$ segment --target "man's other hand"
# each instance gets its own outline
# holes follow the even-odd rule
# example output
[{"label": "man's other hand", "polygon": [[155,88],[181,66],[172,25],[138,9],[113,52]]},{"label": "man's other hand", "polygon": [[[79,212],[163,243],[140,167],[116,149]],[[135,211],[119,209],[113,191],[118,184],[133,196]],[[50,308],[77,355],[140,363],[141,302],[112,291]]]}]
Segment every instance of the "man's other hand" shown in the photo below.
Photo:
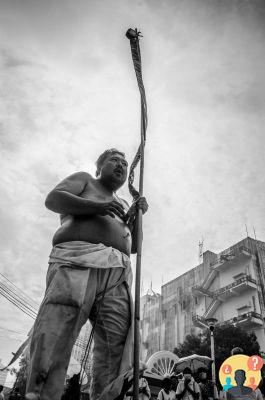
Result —
[{"label": "man's other hand", "polygon": [[141,197],[135,202],[134,202],[130,208],[127,213],[127,217],[131,217],[132,215],[136,214],[136,210],[137,210],[141,209],[143,214],[145,214],[147,212],[148,208],[149,207],[145,197]]},{"label": "man's other hand", "polygon": [[123,219],[125,215],[124,208],[118,201],[114,200],[113,201],[105,203],[98,203],[97,206],[97,214],[100,215],[104,216],[108,215],[112,217],[113,218],[115,218],[115,214],[116,215],[122,219]]}]

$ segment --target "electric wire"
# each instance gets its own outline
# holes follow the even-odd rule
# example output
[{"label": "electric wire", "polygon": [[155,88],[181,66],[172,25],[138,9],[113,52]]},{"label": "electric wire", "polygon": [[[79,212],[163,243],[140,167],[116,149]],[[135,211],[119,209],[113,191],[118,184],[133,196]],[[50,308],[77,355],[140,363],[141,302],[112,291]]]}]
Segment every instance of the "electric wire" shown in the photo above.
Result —
[{"label": "electric wire", "polygon": [[4,284],[5,283],[0,282],[0,288],[1,288],[10,295],[24,307],[28,309],[28,310],[34,314],[37,312],[35,309],[34,309],[26,302],[11,289]]},{"label": "electric wire", "polygon": [[13,282],[0,272],[0,275],[10,284],[17,290],[20,294],[21,295],[25,298],[25,302],[26,301],[30,304],[35,308],[38,308],[38,303],[35,301],[29,296],[13,283]]},{"label": "electric wire", "polygon": [[[36,315],[35,315],[30,311],[32,310],[28,310],[27,307],[23,306],[23,303],[22,303],[10,295],[10,293],[3,288],[2,288],[0,284],[0,294],[7,299],[13,304],[19,308],[22,311],[32,318],[35,319]],[[22,308],[21,306],[22,304]]]}]

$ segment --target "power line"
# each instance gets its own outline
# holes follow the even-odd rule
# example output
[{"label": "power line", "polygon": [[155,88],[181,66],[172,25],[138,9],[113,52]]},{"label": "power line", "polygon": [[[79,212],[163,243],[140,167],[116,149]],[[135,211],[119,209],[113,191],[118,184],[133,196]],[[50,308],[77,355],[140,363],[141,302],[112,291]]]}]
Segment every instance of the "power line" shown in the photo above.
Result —
[{"label": "power line", "polygon": [[13,298],[12,295],[11,295],[0,286],[0,293],[3,296],[13,304],[19,308],[19,309],[32,318],[35,319],[36,315],[32,315],[26,307],[26,309],[21,307],[21,302],[15,301],[17,300]]},{"label": "power line", "polygon": [[33,309],[31,305],[30,305],[26,302],[25,302],[23,298],[22,298],[18,295],[9,287],[4,284],[5,283],[0,282],[0,288],[9,294],[14,300],[18,302],[25,308],[30,312],[34,314],[38,313],[37,312],[37,310]]},{"label": "power line", "polygon": [[21,296],[25,298],[25,302],[26,301],[34,307],[38,308],[39,304],[35,301],[29,296],[18,287],[4,275],[0,272],[0,275],[7,281],[8,281],[7,285],[10,284],[15,288],[15,290],[19,292]]}]

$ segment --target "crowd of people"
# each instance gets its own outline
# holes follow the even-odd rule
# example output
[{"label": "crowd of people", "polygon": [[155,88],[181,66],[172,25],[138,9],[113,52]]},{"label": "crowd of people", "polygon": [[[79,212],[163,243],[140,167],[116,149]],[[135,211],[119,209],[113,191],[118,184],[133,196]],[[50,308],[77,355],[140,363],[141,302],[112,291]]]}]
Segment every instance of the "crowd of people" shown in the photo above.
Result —
[{"label": "crowd of people", "polygon": [[190,368],[185,368],[181,377],[175,375],[165,378],[162,382],[162,389],[158,392],[157,400],[233,400],[263,400],[264,398],[261,391],[258,387],[254,390],[244,385],[245,380],[246,378],[244,370],[237,370],[235,374],[235,378],[237,385],[227,390],[222,390],[218,391],[216,384],[208,378],[208,373],[207,369],[201,368],[196,372],[196,381]]}]

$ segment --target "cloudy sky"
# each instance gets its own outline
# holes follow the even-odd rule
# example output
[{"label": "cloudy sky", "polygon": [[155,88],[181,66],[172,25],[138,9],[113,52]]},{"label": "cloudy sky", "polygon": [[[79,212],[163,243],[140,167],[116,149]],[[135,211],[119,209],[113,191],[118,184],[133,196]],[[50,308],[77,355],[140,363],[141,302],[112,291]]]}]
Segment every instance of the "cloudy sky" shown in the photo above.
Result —
[{"label": "cloudy sky", "polygon": [[[264,214],[265,210],[264,192],[265,176],[264,146],[265,104],[265,6],[262,0],[109,0],[22,0],[0,0],[0,32],[1,116],[0,135],[1,155],[0,240],[1,252],[0,271],[35,300],[40,302],[44,289],[46,268],[53,233],[59,224],[58,217],[44,208],[45,195],[65,176],[80,170],[95,172],[94,160],[105,148],[117,147],[126,152],[130,162],[139,144],[139,95],[130,55],[129,42],[124,35],[128,27],[138,27],[144,36],[141,42],[144,79],[148,104],[149,122],[146,149],[145,193],[151,209],[144,219],[143,284],[145,291],[152,281],[154,289],[159,290],[161,285],[198,264],[198,242],[204,237],[204,250],[221,251],[246,236],[245,223],[252,237],[254,225],[259,239],[265,240]],[[33,321],[1,297],[0,302],[0,329],[7,328],[17,332],[4,339],[1,332],[0,358],[6,361],[19,344]],[[130,201],[128,190],[125,186],[120,193]]]}]

